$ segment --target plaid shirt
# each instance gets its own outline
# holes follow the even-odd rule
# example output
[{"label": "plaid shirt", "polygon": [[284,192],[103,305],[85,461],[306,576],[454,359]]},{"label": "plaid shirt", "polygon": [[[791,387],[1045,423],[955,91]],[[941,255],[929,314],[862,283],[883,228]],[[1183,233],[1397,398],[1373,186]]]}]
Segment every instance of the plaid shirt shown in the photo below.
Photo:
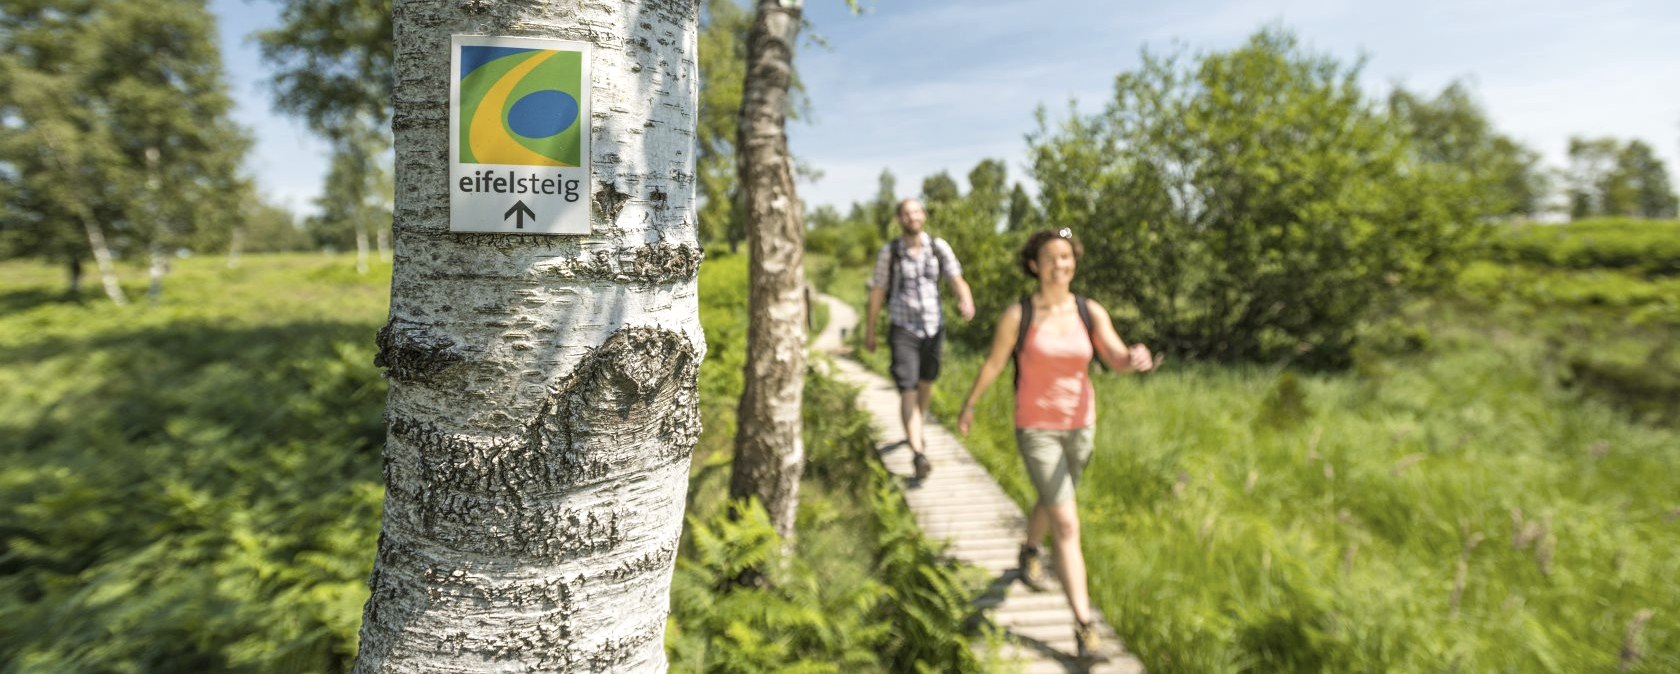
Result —
[{"label": "plaid shirt", "polygon": [[873,274],[868,285],[871,289],[886,287],[890,280],[895,287],[886,288],[890,324],[910,331],[923,339],[937,334],[942,324],[939,290],[940,259],[943,259],[944,275],[948,280],[961,277],[961,267],[947,243],[941,239],[934,239],[922,231],[919,253],[912,250],[907,246],[899,260],[896,274],[888,273],[892,263],[892,249],[900,239],[888,242],[879,252]]}]

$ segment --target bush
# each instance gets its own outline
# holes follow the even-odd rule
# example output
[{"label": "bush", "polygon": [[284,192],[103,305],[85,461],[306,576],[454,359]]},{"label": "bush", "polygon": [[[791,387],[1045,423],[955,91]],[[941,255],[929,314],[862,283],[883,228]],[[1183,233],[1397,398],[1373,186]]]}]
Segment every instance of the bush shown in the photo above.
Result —
[{"label": "bush", "polygon": [[[930,207],[927,229],[948,242],[963,268],[964,281],[969,284],[977,308],[973,322],[965,322],[956,314],[954,297],[946,303],[945,323],[948,335],[954,342],[976,349],[983,348],[991,342],[997,320],[1003,310],[1032,289],[1031,280],[1020,272],[1015,261],[1026,236],[1023,232],[997,232],[997,222],[986,211],[966,199]],[[944,297],[951,294],[942,287]]]},{"label": "bush", "polygon": [[892,478],[873,455],[875,443],[867,418],[855,408],[856,390],[813,371],[807,378],[803,416],[808,455],[800,508],[799,538],[794,556],[783,555],[788,545],[776,535],[761,507],[755,502],[732,502],[709,515],[692,507],[673,585],[673,614],[666,641],[673,671],[730,674],[754,672],[975,672],[981,667],[968,641],[972,591],[958,569],[921,535]]},{"label": "bush", "polygon": [[1566,225],[1520,224],[1504,228],[1488,241],[1488,254],[1495,260],[1574,269],[1606,268],[1627,270],[1654,276],[1680,276],[1680,220],[1648,220],[1625,218],[1603,218],[1572,222]]},{"label": "bush", "polygon": [[1142,69],[1120,74],[1108,109],[1091,117],[1075,114],[1052,130],[1044,122],[1030,139],[1033,167],[1050,227],[1070,226],[1084,241],[1088,253],[1080,274],[1089,293],[1114,304],[1132,304],[1136,314],[1121,318],[1121,333],[1178,354],[1221,360],[1290,360],[1332,366],[1348,364],[1360,322],[1410,288],[1428,288],[1449,279],[1476,230],[1461,223],[1475,222],[1484,203],[1454,179],[1455,171],[1417,156],[1402,125],[1377,110],[1359,86],[1359,69],[1302,51],[1293,35],[1267,29],[1236,50],[1183,59],[1145,54]]},{"label": "bush", "polygon": [[838,264],[845,266],[872,266],[876,254],[884,241],[872,223],[848,220],[834,226],[809,230],[806,237],[806,252],[833,256]]}]

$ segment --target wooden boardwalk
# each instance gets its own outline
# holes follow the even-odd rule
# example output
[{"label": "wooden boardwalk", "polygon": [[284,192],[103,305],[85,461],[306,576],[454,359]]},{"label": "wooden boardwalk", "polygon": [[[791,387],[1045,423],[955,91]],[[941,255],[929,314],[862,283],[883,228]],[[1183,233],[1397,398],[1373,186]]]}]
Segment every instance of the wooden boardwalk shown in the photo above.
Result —
[{"label": "wooden boardwalk", "polygon": [[[1044,592],[1034,593],[1017,581],[1016,555],[1025,535],[1025,520],[1021,511],[954,435],[930,419],[925,428],[927,453],[934,469],[922,484],[914,481],[909,448],[904,445],[898,394],[890,382],[848,358],[839,357],[845,349],[842,334],[857,325],[857,314],[850,306],[831,297],[822,296],[831,316],[827,327],[812,348],[836,355],[832,370],[838,378],[861,387],[859,406],[869,413],[882,444],[880,456],[887,469],[903,479],[906,499],[924,532],[932,539],[950,541],[949,553],[957,559],[985,570],[993,580],[976,602],[989,620],[1004,632],[1007,642],[1002,656],[1019,663],[1018,669],[1026,674],[1089,672],[1093,674],[1142,674],[1142,665],[1123,649],[1117,636],[1098,612],[1099,629],[1108,660],[1087,667],[1075,659],[1074,619],[1060,587],[1054,584]],[[969,382],[946,382],[941,385],[965,387]]]}]

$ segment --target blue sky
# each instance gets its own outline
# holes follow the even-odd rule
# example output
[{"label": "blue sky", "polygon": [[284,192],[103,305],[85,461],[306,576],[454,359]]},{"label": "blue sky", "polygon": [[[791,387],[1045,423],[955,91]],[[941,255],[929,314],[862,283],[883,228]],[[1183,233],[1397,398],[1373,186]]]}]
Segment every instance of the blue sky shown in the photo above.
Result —
[{"label": "blue sky", "polygon": [[251,36],[253,32],[277,26],[278,22],[278,4],[269,0],[212,0],[211,9],[219,21],[219,34],[224,64],[229,80],[230,95],[236,100],[235,119],[253,133],[256,142],[246,163],[247,169],[270,200],[301,213],[313,211],[312,201],[320,192],[328,161],[326,145],[307,131],[301,122],[273,111],[274,96],[268,84],[271,74]]},{"label": "blue sky", "polygon": [[[1055,117],[1076,97],[1087,112],[1103,105],[1115,74],[1137,66],[1141,49],[1229,49],[1266,24],[1278,23],[1294,30],[1309,48],[1349,61],[1365,55],[1364,81],[1373,94],[1385,94],[1396,84],[1432,94],[1456,78],[1471,82],[1497,128],[1541,152],[1549,164],[1561,167],[1570,134],[1639,138],[1655,146],[1675,178],[1680,169],[1680,4],[1671,0],[1615,0],[1587,3],[1546,0],[1415,0],[1403,3],[1330,0],[1187,0],[1171,3],[1122,0],[861,0],[868,12],[853,17],[842,0],[807,0],[806,15],[827,46],[806,43],[796,58],[815,112],[810,121],[789,127],[794,154],[825,173],[819,181],[800,185],[806,204],[844,205],[872,197],[882,168],[894,171],[902,193],[916,190],[924,177],[945,168],[962,183],[969,169],[988,156],[1008,162],[1011,179],[1025,179],[1023,135],[1033,129],[1033,110],[1043,103]],[[307,211],[325,170],[324,147],[293,121],[272,114],[266,71],[246,35],[275,21],[273,4],[264,0],[213,0],[240,120],[259,138],[249,166],[264,191]]]}]

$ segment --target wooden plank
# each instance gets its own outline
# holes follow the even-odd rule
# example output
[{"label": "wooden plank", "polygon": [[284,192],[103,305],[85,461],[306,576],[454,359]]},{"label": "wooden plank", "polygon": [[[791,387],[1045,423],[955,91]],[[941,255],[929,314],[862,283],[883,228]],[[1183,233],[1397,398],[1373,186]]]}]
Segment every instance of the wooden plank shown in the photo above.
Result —
[{"label": "wooden plank", "polygon": [[[1003,648],[1005,658],[1020,658],[1019,671],[1029,674],[1088,672],[1095,674],[1144,674],[1140,662],[1123,652],[1123,646],[1098,613],[1099,629],[1112,660],[1086,668],[1074,660],[1073,615],[1060,588],[1053,582],[1045,592],[1030,592],[1015,579],[1016,557],[1026,524],[1024,514],[966,448],[931,415],[924,428],[927,454],[934,468],[925,482],[912,479],[912,453],[903,444],[899,416],[900,395],[890,383],[853,360],[836,357],[829,366],[837,378],[859,387],[858,407],[869,414],[878,438],[882,439],[879,458],[891,473],[901,477],[906,501],[928,539],[948,542],[947,555],[991,572],[1000,580],[974,603],[1014,640]],[[855,328],[856,312],[832,297],[820,296],[830,307],[830,323],[816,343],[836,354],[845,348],[837,331]]]}]

